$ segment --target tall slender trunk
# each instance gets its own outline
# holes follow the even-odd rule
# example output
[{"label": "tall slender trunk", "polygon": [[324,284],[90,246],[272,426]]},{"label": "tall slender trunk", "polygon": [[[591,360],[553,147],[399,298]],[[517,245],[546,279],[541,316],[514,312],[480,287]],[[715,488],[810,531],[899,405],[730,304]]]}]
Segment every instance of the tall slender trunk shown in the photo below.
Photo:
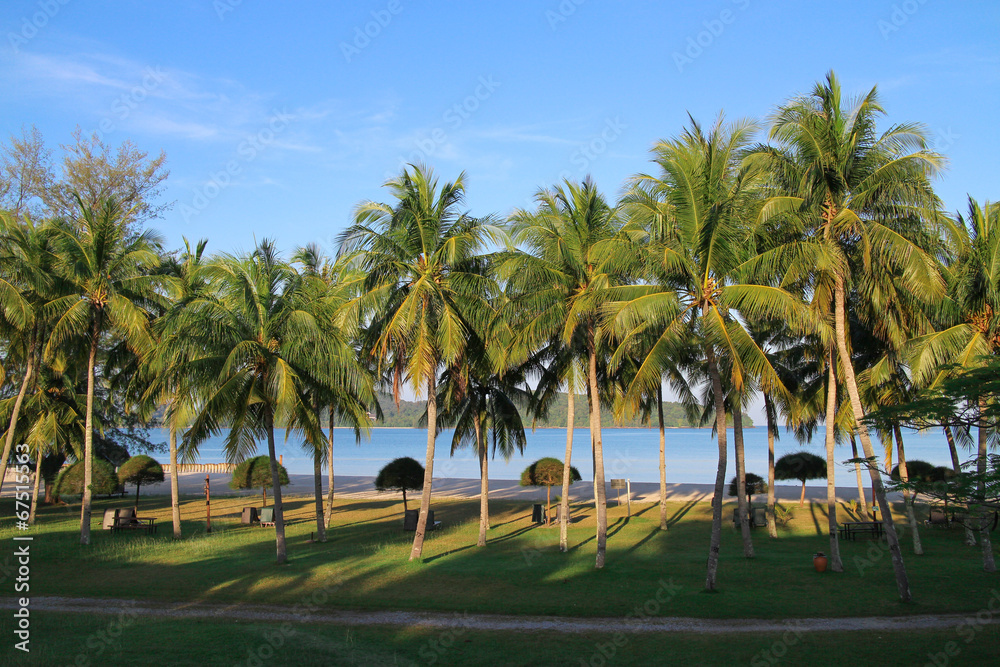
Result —
[{"label": "tall slender trunk", "polygon": [[[923,555],[923,550],[918,529],[918,524],[916,519],[913,505],[915,499],[908,489],[903,489],[903,495],[907,518],[913,535],[913,549],[915,555]],[[900,478],[902,482],[907,483],[909,479],[901,430],[898,425],[894,425],[893,432],[896,440],[899,472]]]},{"label": "tall slender trunk", "polygon": [[660,530],[668,530],[667,520],[666,491],[666,471],[665,448],[665,431],[662,396],[662,383],[657,386],[657,410],[660,441],[659,456],[660,488]]},{"label": "tall slender trunk", "polygon": [[737,504],[745,558],[754,558],[754,551],[750,529],[749,516],[749,510],[746,492],[746,476],[741,403],[737,400],[733,408],[734,428],[734,441],[736,464],[737,488]]},{"label": "tall slender trunk", "polygon": [[35,365],[35,356],[36,336],[33,328],[30,338],[26,360],[26,368],[19,392],[15,400],[0,461],[0,491],[2,491],[3,482],[5,477],[14,441],[17,423],[24,398],[34,375]]},{"label": "tall slender trunk", "polygon": [[547,494],[546,501],[546,518],[545,523],[546,527],[551,527],[551,485],[546,485],[546,490]]},{"label": "tall slender trunk", "polygon": [[84,444],[84,476],[81,515],[80,539],[81,545],[88,545],[90,541],[90,530],[92,499],[93,451],[93,423],[95,370],[100,330],[97,315],[92,323],[91,332],[91,343],[88,357],[87,378],[87,387]]},{"label": "tall slender trunk", "polygon": [[600,397],[597,382],[597,363],[596,338],[592,329],[590,335],[590,344],[588,354],[588,380],[590,388],[590,427],[594,452],[594,474],[597,523],[596,530],[597,551],[596,555],[595,568],[599,569],[604,567],[606,551],[607,525],[607,512],[602,439],[600,417]]},{"label": "tall slender trunk", "polygon": [[274,435],[273,412],[269,405],[265,410],[265,425],[267,432],[269,461],[270,465],[273,490],[273,498],[274,520],[276,539],[276,555],[278,564],[283,564],[287,561],[281,489]]},{"label": "tall slender trunk", "polygon": [[[944,431],[948,444],[954,471],[957,475],[961,473],[961,465],[957,450],[954,434],[950,426],[945,426]],[[976,542],[975,533],[969,526],[965,526],[965,535],[964,542],[966,546],[975,546]],[[944,507],[947,509],[947,501]],[[944,500],[947,500],[947,495]]]},{"label": "tall slender trunk", "polygon": [[855,460],[854,464],[856,475],[862,519],[867,521],[873,519],[869,513],[867,499],[863,481],[860,462],[856,460],[859,458],[857,448],[856,441],[853,433],[850,433],[850,439],[852,450],[852,456]]},{"label": "tall slender trunk", "polygon": [[320,542],[326,542],[326,523],[324,515],[324,504],[322,472],[322,451],[319,447],[313,450],[314,486],[314,494],[316,518],[317,530],[317,540]]},{"label": "tall slender trunk", "polygon": [[487,532],[489,528],[489,501],[488,458],[486,445],[483,441],[481,421],[478,414],[474,416],[474,425],[476,433],[476,441],[479,458],[481,479],[480,502],[480,517],[479,534],[477,546],[485,546]]},{"label": "tall slender trunk", "polygon": [[[977,505],[972,507],[971,515],[982,528],[979,530],[983,559],[983,569],[987,572],[996,572],[996,567],[993,554],[989,527],[984,525],[986,521],[985,513],[982,508]],[[981,498],[985,498],[985,483],[984,476],[987,470],[987,463],[988,429],[985,418],[981,418],[978,429],[977,473],[979,477],[977,488],[977,495]],[[985,413],[986,407],[986,399],[981,397],[979,401],[980,413]]]},{"label": "tall slender trunk", "polygon": [[717,573],[721,541],[722,507],[727,461],[726,424],[724,405],[724,397],[721,380],[716,361],[714,350],[709,346],[706,353],[716,409],[716,425],[718,444],[718,464],[712,505],[713,513],[712,524],[705,589],[714,592],[716,585]]},{"label": "tall slender trunk", "polygon": [[837,394],[834,352],[832,348],[828,351],[828,379],[827,400],[825,422],[825,434],[827,477],[828,528],[830,544],[830,564],[832,572],[840,572],[844,570],[839,548],[837,512],[837,503],[835,485],[835,465],[834,458]]},{"label": "tall slender trunk", "polygon": [[334,405],[329,405],[329,427],[328,450],[327,462],[328,466],[328,493],[326,517],[327,526],[331,526],[332,520],[334,497],[334,484],[335,480],[334,473],[334,434],[335,414]]},{"label": "tall slender trunk", "polygon": [[30,525],[34,525],[36,514],[39,486],[41,475],[41,467],[43,456],[42,452],[40,451],[36,453],[36,465],[30,509],[28,522]]},{"label": "tall slender trunk", "polygon": [[437,419],[436,388],[436,380],[435,376],[437,364],[433,363],[427,382],[427,445],[424,481],[418,520],[414,539],[409,560],[417,560],[421,558],[427,523],[429,507],[431,500]]},{"label": "tall slender trunk", "polygon": [[569,497],[569,491],[571,480],[571,460],[574,430],[575,410],[575,388],[572,373],[568,376],[567,421],[566,449],[563,470],[560,521],[560,551],[564,552],[568,551]]},{"label": "tall slender trunk", "polygon": [[174,539],[180,539],[182,535],[179,502],[179,482],[178,459],[177,436],[176,428],[171,416],[171,425],[169,431],[170,482],[171,502],[171,508],[173,535]]},{"label": "tall slender trunk", "polygon": [[766,515],[768,534],[770,538],[777,538],[777,534],[775,516],[775,492],[774,488],[775,480],[774,466],[775,462],[774,445],[775,441],[771,399],[768,393],[764,391],[763,396],[767,426],[768,450],[768,481],[767,504]]},{"label": "tall slender trunk", "polygon": [[[837,275],[835,279],[835,335],[839,354],[845,374],[845,380],[852,408],[855,427],[861,441],[865,457],[871,460],[875,455],[866,425],[860,421],[864,414],[846,336],[846,296],[843,276]],[[907,602],[911,600],[911,593],[907,574],[891,513],[879,472],[875,468],[869,467],[875,497],[881,512],[898,591],[902,600]]]}]

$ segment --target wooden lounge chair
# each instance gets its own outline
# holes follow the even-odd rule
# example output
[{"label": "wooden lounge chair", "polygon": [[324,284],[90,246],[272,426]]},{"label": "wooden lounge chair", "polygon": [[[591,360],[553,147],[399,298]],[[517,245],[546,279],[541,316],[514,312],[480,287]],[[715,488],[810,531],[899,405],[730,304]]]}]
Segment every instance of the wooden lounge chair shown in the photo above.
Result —
[{"label": "wooden lounge chair", "polygon": [[925,522],[926,525],[931,526],[942,525],[946,527],[946,528],[950,526],[950,520],[945,510],[940,507],[932,507],[930,510],[929,517]]},{"label": "wooden lounge chair", "polygon": [[[404,514],[404,530],[413,532],[416,531],[419,518],[419,510],[406,510]],[[427,521],[427,530],[435,530],[441,526],[441,522],[434,519],[434,511],[429,509]]]},{"label": "wooden lounge chair", "polygon": [[252,525],[260,523],[260,518],[256,507],[245,507],[242,509],[241,520],[241,525]]},{"label": "wooden lounge chair", "polygon": [[752,510],[751,523],[752,527],[766,527],[767,523],[766,512],[766,508],[755,508]]},{"label": "wooden lounge chair", "polygon": [[116,529],[119,515],[119,509],[115,508],[116,509],[105,509],[102,525],[102,530],[110,530],[112,531]]},{"label": "wooden lounge chair", "polygon": [[269,526],[273,527],[275,525],[274,520],[274,507],[267,507],[261,509],[260,513],[259,524],[262,527]]}]

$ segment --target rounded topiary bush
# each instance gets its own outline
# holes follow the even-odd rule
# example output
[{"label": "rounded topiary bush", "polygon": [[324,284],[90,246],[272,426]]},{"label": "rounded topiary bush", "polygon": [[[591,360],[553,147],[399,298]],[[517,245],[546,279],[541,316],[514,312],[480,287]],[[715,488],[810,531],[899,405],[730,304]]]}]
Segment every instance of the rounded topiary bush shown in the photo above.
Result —
[{"label": "rounded topiary bush", "polygon": [[[56,479],[53,492],[55,498],[65,495],[82,495],[84,488],[83,482],[85,469],[83,461],[79,461],[61,471]],[[92,494],[97,495],[105,495],[114,493],[119,486],[119,482],[113,466],[108,462],[101,459],[94,459],[92,469]]]},{"label": "rounded topiary bush", "polygon": [[419,462],[410,457],[400,457],[386,464],[379,472],[375,481],[375,487],[378,492],[391,491],[401,491],[403,495],[404,512],[407,508],[407,490],[418,490],[422,489],[425,473],[425,469]]},{"label": "rounded topiary bush", "polygon": [[160,483],[164,481],[164,473],[160,464],[154,459],[146,455],[137,455],[130,458],[119,467],[118,478],[121,484],[136,484],[136,500],[135,507],[138,507],[141,484]]},{"label": "rounded topiary bush", "polygon": [[[273,487],[270,464],[270,456],[262,455],[244,461],[238,464],[233,471],[229,486],[234,489],[262,489],[263,497],[263,506],[266,506],[266,489]],[[279,481],[280,486],[290,484],[286,468],[281,463],[277,464]]]}]

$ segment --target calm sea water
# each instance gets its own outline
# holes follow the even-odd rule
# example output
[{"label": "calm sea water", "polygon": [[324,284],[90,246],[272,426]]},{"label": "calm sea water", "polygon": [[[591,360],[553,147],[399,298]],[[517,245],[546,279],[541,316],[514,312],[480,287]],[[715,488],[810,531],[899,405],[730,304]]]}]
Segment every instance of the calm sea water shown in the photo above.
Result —
[{"label": "calm sea water", "polygon": [[[376,427],[369,438],[357,445],[350,429],[335,429],[334,467],[338,475],[374,476],[385,463],[397,457],[410,456],[424,464],[426,453],[426,430]],[[609,429],[602,430],[606,477],[627,478],[637,482],[658,482],[659,435],[656,429]],[[667,429],[666,436],[667,480],[674,483],[714,483],[717,463],[717,442],[709,429]],[[565,452],[566,429],[541,429],[528,433],[524,455],[517,454],[507,461],[498,458],[490,461],[490,478],[516,480],[527,465],[541,457],[550,456],[562,459]],[[478,462],[470,449],[458,450],[451,456],[451,429],[438,435],[435,457],[435,477],[479,478]],[[922,433],[904,432],[907,460],[920,459],[936,465],[951,465],[945,435],[939,431]],[[300,439],[293,433],[285,443],[285,432],[279,429],[276,435],[277,450],[290,473],[312,473],[312,457],[304,451]],[[767,468],[767,437],[764,427],[744,430],[747,470],[765,477]],[[572,462],[585,480],[593,479],[589,430],[575,428]],[[784,433],[775,446],[776,457],[804,448],[826,458],[821,439],[803,446]],[[203,442],[196,463],[214,463],[226,461],[222,448],[223,436]],[[735,474],[732,430],[728,432],[729,454],[727,480]],[[849,443],[837,447],[837,461],[844,461],[852,457]],[[166,442],[167,431],[154,429],[150,434]],[[266,441],[258,444],[257,454],[267,454]],[[883,457],[881,445],[876,445],[876,455]],[[853,468],[843,467],[844,474],[853,474]],[[963,462],[972,455],[960,451]],[[166,455],[157,455],[164,462]]]}]

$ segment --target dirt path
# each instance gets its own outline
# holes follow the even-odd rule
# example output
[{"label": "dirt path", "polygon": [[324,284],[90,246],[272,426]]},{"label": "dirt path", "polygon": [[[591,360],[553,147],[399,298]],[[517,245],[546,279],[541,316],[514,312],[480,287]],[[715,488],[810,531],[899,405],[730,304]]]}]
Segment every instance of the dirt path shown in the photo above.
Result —
[{"label": "dirt path", "polygon": [[[1000,624],[1000,615],[993,615],[987,620],[977,619],[975,614],[923,615],[896,617],[812,618],[785,620],[726,619],[722,620],[673,617],[639,618],[580,618],[428,612],[364,611],[311,611],[303,605],[295,606],[158,602],[115,599],[53,597],[31,597],[30,611],[39,611],[176,618],[204,618],[269,622],[326,623],[344,626],[415,626],[504,631],[539,631],[573,633],[691,633],[706,634],[847,631],[912,631],[953,628],[970,620],[977,624]],[[15,609],[14,598],[0,598],[0,609]]]}]

